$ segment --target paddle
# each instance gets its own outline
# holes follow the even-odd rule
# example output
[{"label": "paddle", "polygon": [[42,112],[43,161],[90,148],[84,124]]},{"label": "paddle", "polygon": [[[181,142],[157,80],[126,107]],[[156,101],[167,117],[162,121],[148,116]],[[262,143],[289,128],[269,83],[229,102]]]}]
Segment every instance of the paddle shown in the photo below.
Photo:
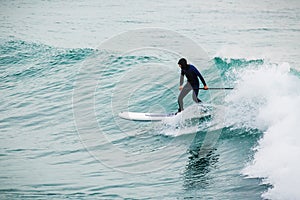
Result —
[{"label": "paddle", "polygon": [[[224,87],[222,88],[208,88],[208,90],[231,90],[235,88],[225,87]],[[205,89],[203,88],[198,88],[203,90]]]}]

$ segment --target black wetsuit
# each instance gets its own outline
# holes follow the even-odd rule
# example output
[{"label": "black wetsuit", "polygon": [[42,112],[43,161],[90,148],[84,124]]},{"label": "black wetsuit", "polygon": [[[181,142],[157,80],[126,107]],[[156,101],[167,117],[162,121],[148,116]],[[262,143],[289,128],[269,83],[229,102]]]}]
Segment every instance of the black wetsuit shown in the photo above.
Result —
[{"label": "black wetsuit", "polygon": [[188,77],[187,78],[187,82],[186,84],[181,91],[178,98],[179,109],[178,110],[179,112],[183,110],[183,99],[192,89],[193,91],[193,100],[197,103],[202,102],[200,101],[202,100],[198,99],[199,87],[199,82],[198,77],[199,77],[203,85],[206,86],[206,83],[204,79],[198,70],[192,65],[190,64],[185,67],[182,67],[181,70],[180,85],[182,85],[184,80],[184,76]]}]

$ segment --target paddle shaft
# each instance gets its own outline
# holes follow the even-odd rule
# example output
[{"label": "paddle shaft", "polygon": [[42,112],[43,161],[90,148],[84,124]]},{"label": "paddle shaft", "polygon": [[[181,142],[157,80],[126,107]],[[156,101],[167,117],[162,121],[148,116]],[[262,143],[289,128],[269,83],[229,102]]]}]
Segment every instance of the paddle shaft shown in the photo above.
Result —
[{"label": "paddle shaft", "polygon": [[[235,88],[224,87],[222,88],[208,88],[208,90],[231,90]],[[205,89],[203,88],[198,88],[203,90]]]}]

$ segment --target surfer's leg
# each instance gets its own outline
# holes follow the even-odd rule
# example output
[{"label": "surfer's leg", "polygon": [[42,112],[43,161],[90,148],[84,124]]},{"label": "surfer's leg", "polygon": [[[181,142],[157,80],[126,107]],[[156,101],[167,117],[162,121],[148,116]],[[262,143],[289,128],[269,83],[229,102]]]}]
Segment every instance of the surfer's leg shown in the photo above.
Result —
[{"label": "surfer's leg", "polygon": [[199,89],[198,85],[197,87],[193,87],[193,95],[192,93],[193,97],[192,95],[194,101],[197,103],[201,103],[202,102],[198,97]]},{"label": "surfer's leg", "polygon": [[181,91],[178,97],[178,103],[179,107],[178,112],[184,111],[183,110],[183,99],[192,89],[190,85],[188,84],[186,84]]}]

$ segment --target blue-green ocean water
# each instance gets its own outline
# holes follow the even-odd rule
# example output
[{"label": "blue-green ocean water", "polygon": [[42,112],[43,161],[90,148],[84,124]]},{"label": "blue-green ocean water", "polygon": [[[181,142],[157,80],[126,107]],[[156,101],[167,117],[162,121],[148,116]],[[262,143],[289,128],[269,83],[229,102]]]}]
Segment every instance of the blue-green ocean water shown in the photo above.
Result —
[{"label": "blue-green ocean water", "polygon": [[[299,199],[300,139],[299,135],[300,77],[299,67],[300,5],[298,1],[219,1],[203,2],[191,0],[187,1],[56,1],[2,1],[0,7],[0,95],[0,199]],[[200,91],[200,96],[212,116],[198,120],[187,118],[199,109],[188,95],[185,99],[187,117],[161,122],[139,122],[120,119],[117,114],[122,111],[153,112],[173,112],[177,110],[179,71],[177,64],[182,49],[176,48],[189,44],[184,40],[173,38],[175,48],[165,50],[158,48],[131,49],[125,53],[119,53],[132,38],[122,38],[123,32],[153,27],[172,31],[192,40],[207,52],[208,63],[198,67],[210,87],[234,87],[234,90],[218,91]],[[133,38],[137,45],[142,47],[142,41],[156,41],[156,34],[148,37]],[[168,46],[168,35],[164,35],[157,45]],[[103,41],[117,45],[110,50],[103,48]],[[197,64],[201,56],[199,48],[199,58],[196,52],[190,63]],[[120,35],[122,43],[114,42]]]}]

